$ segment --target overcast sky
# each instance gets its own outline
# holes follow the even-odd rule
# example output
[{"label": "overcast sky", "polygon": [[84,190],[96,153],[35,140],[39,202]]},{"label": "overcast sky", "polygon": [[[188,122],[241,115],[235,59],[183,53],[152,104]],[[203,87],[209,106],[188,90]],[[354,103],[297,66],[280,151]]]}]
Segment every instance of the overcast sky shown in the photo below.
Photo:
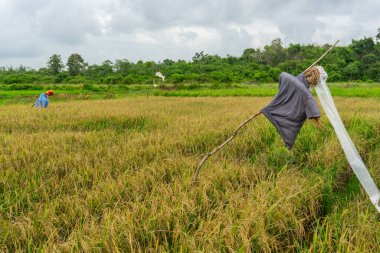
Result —
[{"label": "overcast sky", "polygon": [[190,60],[195,53],[202,51],[211,54],[240,56],[245,48],[258,48],[270,43],[274,38],[281,38],[285,46],[291,43],[303,43],[332,44],[336,39],[341,39],[341,45],[350,43],[352,39],[375,36],[380,25],[380,0],[300,0],[294,1],[274,0],[105,0],[0,0],[0,66],[17,66],[22,65],[34,68],[44,67],[51,54],[60,54],[65,64],[70,53],[79,53],[89,64],[99,64],[105,60],[126,59],[134,62],[141,59],[159,61],[169,58],[175,60],[181,59]]}]

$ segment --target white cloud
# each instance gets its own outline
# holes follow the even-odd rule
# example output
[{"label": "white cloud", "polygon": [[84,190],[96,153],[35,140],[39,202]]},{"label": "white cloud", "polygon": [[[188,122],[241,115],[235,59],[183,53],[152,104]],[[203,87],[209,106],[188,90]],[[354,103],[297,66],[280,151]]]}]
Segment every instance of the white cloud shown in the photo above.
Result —
[{"label": "white cloud", "polygon": [[284,34],[280,30],[278,26],[272,22],[268,20],[256,20],[249,24],[243,25],[232,23],[227,26],[230,29],[234,30],[239,33],[247,33],[250,37],[250,47],[257,48],[270,43],[274,38],[280,38],[284,39]]},{"label": "white cloud", "polygon": [[145,44],[156,44],[156,40],[152,37],[146,34],[142,33],[137,33],[131,41],[138,43]]},{"label": "white cloud", "polygon": [[346,15],[329,15],[327,16],[317,16],[315,19],[323,25],[321,27],[317,27],[315,32],[312,38],[315,41],[332,41],[337,38],[346,38],[346,36],[350,34],[350,30],[351,30],[356,26],[350,16]]},{"label": "white cloud", "polygon": [[215,29],[197,26],[190,26],[186,27],[172,27],[164,31],[165,39],[170,40],[172,37],[172,43],[179,47],[186,47],[194,52],[199,51],[211,49],[220,43],[221,36],[220,36],[219,32]]},{"label": "white cloud", "polygon": [[110,23],[112,20],[112,15],[101,10],[95,12],[95,16],[98,21],[100,28],[101,33],[104,35],[108,33],[111,30]]}]

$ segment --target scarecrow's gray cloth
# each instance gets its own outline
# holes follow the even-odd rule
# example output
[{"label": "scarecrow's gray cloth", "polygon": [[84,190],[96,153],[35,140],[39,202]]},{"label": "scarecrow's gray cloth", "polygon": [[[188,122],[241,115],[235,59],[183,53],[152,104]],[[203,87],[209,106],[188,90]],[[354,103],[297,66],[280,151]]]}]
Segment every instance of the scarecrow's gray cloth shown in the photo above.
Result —
[{"label": "scarecrow's gray cloth", "polygon": [[291,149],[300,130],[306,118],[311,118],[320,117],[320,112],[316,101],[309,89],[309,85],[304,74],[301,74],[296,77],[288,73],[284,72],[280,74],[279,81],[279,91],[270,104],[263,108],[261,111],[272,123],[274,125],[284,141],[286,146]]}]

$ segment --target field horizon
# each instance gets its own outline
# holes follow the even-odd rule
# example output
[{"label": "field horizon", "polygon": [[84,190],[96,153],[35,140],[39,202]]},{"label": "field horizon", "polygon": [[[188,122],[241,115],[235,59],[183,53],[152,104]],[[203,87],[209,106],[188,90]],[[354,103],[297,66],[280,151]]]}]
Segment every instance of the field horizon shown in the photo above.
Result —
[{"label": "field horizon", "polygon": [[[1,100],[0,105],[15,104],[32,103],[37,99],[39,95],[47,90],[53,89],[56,95],[50,98],[52,102],[59,101],[64,101],[100,99],[116,99],[126,97],[147,97],[151,96],[176,97],[272,97],[278,92],[278,83],[204,83],[200,84],[194,83],[184,83],[178,84],[166,83],[162,83],[156,87],[150,84],[140,85],[109,85],[87,84],[26,84],[0,85],[0,96]],[[380,83],[367,82],[341,82],[337,83],[328,83],[333,96],[344,97],[380,97]],[[315,95],[313,88],[312,93]]]}]

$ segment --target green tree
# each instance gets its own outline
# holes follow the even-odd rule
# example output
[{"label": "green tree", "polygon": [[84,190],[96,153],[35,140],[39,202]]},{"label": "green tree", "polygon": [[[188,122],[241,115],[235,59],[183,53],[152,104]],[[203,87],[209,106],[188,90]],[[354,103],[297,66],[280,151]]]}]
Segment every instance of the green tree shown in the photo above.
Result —
[{"label": "green tree", "polygon": [[63,63],[60,55],[54,54],[49,58],[49,59],[47,63],[47,67],[50,72],[55,75],[59,74],[63,69],[64,68],[64,64]]},{"label": "green tree", "polygon": [[116,60],[115,64],[114,65],[115,71],[118,73],[125,75],[129,74],[130,70],[133,64],[126,59],[122,59],[124,60]]},{"label": "green tree", "polygon": [[343,73],[346,79],[351,80],[360,80],[361,78],[361,70],[360,72],[361,65],[359,61],[355,61],[350,63],[343,69]]},{"label": "green tree", "polygon": [[77,53],[74,53],[70,55],[67,61],[67,65],[70,75],[75,76],[83,73],[87,66],[87,63],[84,62],[84,60],[81,55]]},{"label": "green tree", "polygon": [[252,48],[248,48],[244,50],[242,55],[241,58],[242,60],[247,61],[251,61],[253,60],[253,56],[256,51],[256,50]]},{"label": "green tree", "polygon": [[165,59],[164,61],[163,59],[163,64],[169,66],[170,66],[176,63],[174,62],[176,61],[174,61],[170,59]]},{"label": "green tree", "polygon": [[287,58],[287,53],[285,49],[283,47],[282,42],[280,38],[277,38],[272,41],[271,45],[267,45],[264,47],[264,51],[259,50],[254,53],[253,56],[254,57],[256,61],[272,66],[275,66],[281,62],[285,61]]},{"label": "green tree", "polygon": [[205,54],[204,53],[202,50],[199,54],[197,51],[193,57],[192,56],[192,61],[195,62],[199,61],[206,57],[207,56],[209,55]]},{"label": "green tree", "polygon": [[364,55],[368,54],[373,53],[375,48],[375,44],[372,38],[366,38],[359,40],[352,40],[352,44],[350,46],[353,50],[356,55],[361,59]]},{"label": "green tree", "polygon": [[288,53],[290,58],[296,60],[303,60],[304,58],[303,51],[303,47],[299,44],[290,44],[288,48],[287,47],[287,51]]}]

